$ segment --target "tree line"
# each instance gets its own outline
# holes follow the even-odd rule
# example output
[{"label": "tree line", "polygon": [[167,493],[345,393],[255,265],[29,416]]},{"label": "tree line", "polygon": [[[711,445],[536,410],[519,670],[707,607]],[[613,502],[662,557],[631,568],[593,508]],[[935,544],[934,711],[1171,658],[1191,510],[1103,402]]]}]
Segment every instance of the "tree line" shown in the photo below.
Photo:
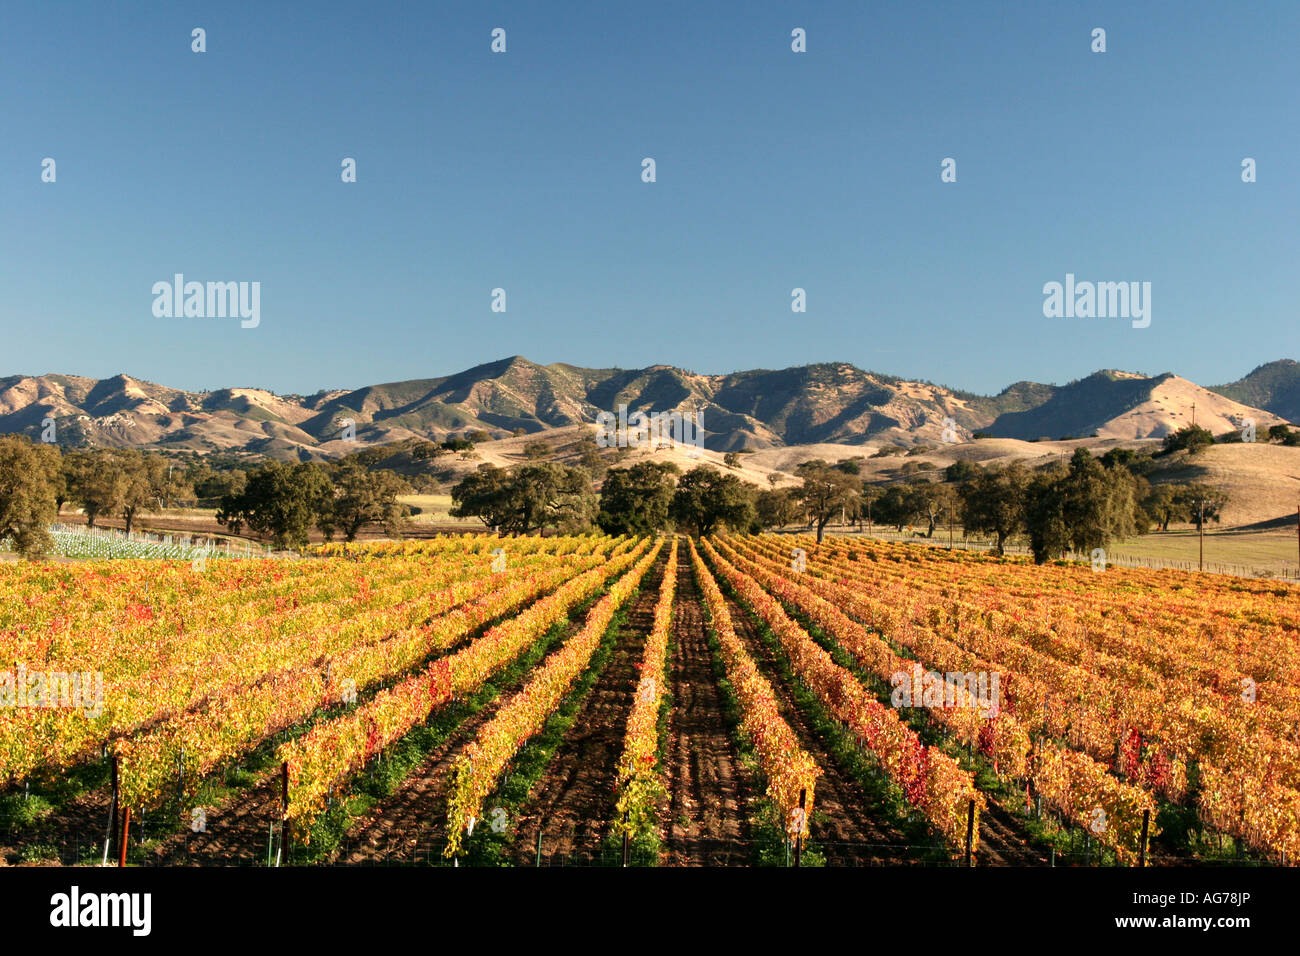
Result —
[{"label": "tree line", "polygon": [[[542,459],[552,450],[538,441],[524,463],[508,469],[486,463],[462,478],[451,490],[453,517],[474,517],[499,534],[580,533],[596,529],[612,534],[637,534],[678,529],[702,536],[721,530],[757,532],[802,521],[822,539],[829,524],[903,528],[920,525],[930,537],[945,523],[958,523],[965,532],[990,535],[999,554],[1012,538],[1026,538],[1037,562],[1075,551],[1080,553],[1178,521],[1217,521],[1228,500],[1224,491],[1204,485],[1149,482],[1156,455],[1114,448],[1098,459],[1080,447],[1069,460],[1034,469],[1019,463],[983,467],[959,460],[942,472],[905,468],[904,480],[881,485],[863,481],[858,460],[805,462],[795,469],[796,486],[778,487],[783,477],[774,473],[764,489],[705,463],[684,472],[672,463],[647,461],[611,468],[592,442],[579,443],[576,467]],[[305,546],[311,531],[352,540],[367,525],[381,525],[392,537],[400,534],[410,510],[396,500],[411,488],[398,473],[376,466],[387,453],[368,449],[331,464],[271,462],[216,468],[202,461],[177,465],[162,456],[130,450],[69,449],[8,436],[0,438],[0,538],[10,538],[21,553],[42,553],[50,544],[47,529],[66,503],[79,505],[91,527],[103,517],[121,518],[130,532],[140,514],[154,512],[189,498],[216,501],[216,521],[238,535],[245,527],[281,548]],[[1200,448],[1204,436],[1190,426],[1169,437],[1159,455]],[[414,448],[424,459],[465,449],[466,438]]]},{"label": "tree line", "polygon": [[305,546],[312,527],[329,539],[339,534],[350,541],[367,524],[380,524],[391,534],[398,533],[409,510],[395,499],[410,488],[392,471],[372,470],[352,458],[331,464],[270,462],[257,466],[219,470],[199,461],[179,466],[160,455],[125,449],[63,449],[52,443],[34,443],[22,435],[0,436],[0,539],[10,539],[14,550],[25,555],[45,554],[53,544],[48,530],[66,505],[80,507],[90,528],[103,519],[122,519],[129,534],[142,514],[158,513],[180,501],[205,498],[218,501],[217,521],[237,535],[244,526],[269,538],[276,548]]},{"label": "tree line", "polygon": [[510,469],[485,464],[452,487],[452,516],[480,518],[487,528],[502,534],[579,533],[596,527],[609,534],[637,534],[680,529],[702,536],[721,530],[758,532],[802,521],[822,539],[829,524],[905,527],[920,525],[930,537],[945,523],[959,524],[965,532],[991,536],[995,553],[1002,554],[1011,538],[1025,537],[1037,562],[1092,550],[1158,528],[1167,531],[1170,521],[1218,521],[1229,497],[1223,490],[1201,484],[1151,483],[1147,477],[1156,465],[1153,455],[1115,448],[1099,458],[1079,447],[1070,459],[1034,469],[1019,463],[982,467],[966,462],[953,463],[935,481],[915,472],[908,480],[879,485],[864,482],[853,459],[833,464],[813,459],[795,469],[796,487],[777,487],[782,477],[770,475],[771,487],[762,488],[704,463],[684,473],[672,463],[648,461],[606,469],[598,492],[589,469],[550,462],[527,463]]}]

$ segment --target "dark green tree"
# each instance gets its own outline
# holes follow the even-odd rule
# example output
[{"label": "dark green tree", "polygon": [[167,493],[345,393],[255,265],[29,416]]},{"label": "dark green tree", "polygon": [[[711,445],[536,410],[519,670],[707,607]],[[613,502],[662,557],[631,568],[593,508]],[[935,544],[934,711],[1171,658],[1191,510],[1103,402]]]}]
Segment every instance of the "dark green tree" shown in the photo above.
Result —
[{"label": "dark green tree", "polygon": [[1170,521],[1181,520],[1181,508],[1176,499],[1179,486],[1172,483],[1152,484],[1142,500],[1142,506],[1159,531],[1167,531]]},{"label": "dark green tree", "polygon": [[336,489],[333,504],[333,522],[349,542],[355,540],[357,534],[367,524],[380,524],[390,537],[400,536],[410,511],[409,507],[397,501],[398,496],[409,491],[407,484],[396,474],[387,470],[370,470],[354,465],[344,465],[333,477]]},{"label": "dark green tree", "polygon": [[1230,497],[1225,490],[1200,483],[1191,483],[1180,486],[1175,492],[1174,498],[1175,504],[1186,521],[1190,522],[1200,531],[1204,520],[1220,523],[1222,510],[1230,502]]},{"label": "dark green tree", "polygon": [[1064,490],[1068,477],[1068,471],[1062,464],[1056,463],[1033,474],[1026,484],[1024,498],[1024,518],[1032,553],[1036,563],[1041,564],[1066,552],[1070,543],[1070,536],[1064,513]]},{"label": "dark green tree", "polygon": [[88,526],[93,528],[97,519],[102,515],[110,516],[118,512],[123,506],[126,479],[119,457],[107,451],[88,452],[79,464],[82,470],[69,483],[72,499],[80,504],[87,517]]},{"label": "dark green tree", "polygon": [[255,532],[269,536],[276,549],[306,546],[312,526],[317,527],[329,538],[334,530],[334,487],[325,469],[314,463],[291,464],[274,462],[250,472],[242,493],[224,495],[215,519],[237,535],[245,524]]},{"label": "dark green tree", "polygon": [[760,490],[757,494],[755,500],[756,519],[761,529],[780,528],[796,520],[800,513],[800,506],[789,489],[768,488]]},{"label": "dark green tree", "polygon": [[995,537],[995,554],[1004,555],[1006,541],[1024,527],[1024,492],[1030,478],[1023,465],[1014,462],[1005,466],[982,469],[971,479],[961,485],[958,492],[961,503],[962,525],[968,531],[991,534]]},{"label": "dark green tree", "polygon": [[920,500],[907,484],[895,483],[887,486],[875,501],[872,510],[872,520],[883,525],[894,527],[899,532],[919,519],[920,515]]},{"label": "dark green tree", "polygon": [[55,490],[59,472],[57,457],[34,445],[25,437],[14,435],[0,437],[0,539],[10,538],[15,552],[26,557],[46,552],[52,543],[48,528],[57,517]]},{"label": "dark green tree", "polygon": [[1084,448],[1077,448],[1072,456],[1061,489],[1061,509],[1071,545],[1076,552],[1089,553],[1094,549],[1107,547],[1112,541],[1131,537],[1138,532],[1134,519],[1137,504],[1135,495],[1137,486],[1133,476],[1125,469],[1107,469]]},{"label": "dark green tree", "polygon": [[518,506],[509,471],[490,464],[484,464],[466,476],[450,490],[453,503],[449,513],[453,517],[472,517],[480,519],[488,529],[498,533],[508,533],[507,529],[512,526]]},{"label": "dark green tree", "polygon": [[802,484],[794,491],[794,495],[814,524],[819,544],[823,539],[825,526],[834,518],[844,514],[853,503],[862,485],[857,477],[818,461],[802,464],[797,473],[802,477]]},{"label": "dark green tree", "polygon": [[453,507],[449,513],[454,517],[477,517],[498,533],[520,535],[550,529],[566,532],[578,532],[590,526],[596,515],[597,500],[587,471],[549,462],[527,465],[508,471],[487,464],[468,475],[452,489]]},{"label": "dark green tree", "polygon": [[113,463],[121,476],[118,507],[125,522],[125,530],[129,535],[132,531],[138,514],[157,510],[165,493],[167,465],[159,456],[142,454],[135,451],[121,451],[114,454]]},{"label": "dark green tree", "polygon": [[958,460],[947,466],[944,472],[944,480],[953,483],[960,483],[973,477],[976,471],[976,467],[969,462],[964,460]]},{"label": "dark green tree", "polygon": [[1200,448],[1214,444],[1214,436],[1209,430],[1200,426],[1189,424],[1166,436],[1163,442],[1163,452],[1168,453],[1184,449],[1194,453]]},{"label": "dark green tree", "polygon": [[952,507],[955,515],[956,495],[951,486],[943,483],[922,480],[914,482],[907,486],[911,509],[920,519],[925,521],[927,526],[926,536],[932,538],[939,523],[945,519]]},{"label": "dark green tree", "polygon": [[601,490],[597,523],[608,534],[640,534],[667,529],[670,523],[669,509],[675,489],[679,469],[673,463],[645,461],[628,468],[615,468],[606,472]]},{"label": "dark green tree", "polygon": [[679,523],[693,529],[698,536],[707,536],[722,527],[744,530],[754,521],[754,498],[756,487],[740,480],[737,476],[721,473],[711,466],[700,465],[685,473],[679,481],[670,506],[670,516]]}]

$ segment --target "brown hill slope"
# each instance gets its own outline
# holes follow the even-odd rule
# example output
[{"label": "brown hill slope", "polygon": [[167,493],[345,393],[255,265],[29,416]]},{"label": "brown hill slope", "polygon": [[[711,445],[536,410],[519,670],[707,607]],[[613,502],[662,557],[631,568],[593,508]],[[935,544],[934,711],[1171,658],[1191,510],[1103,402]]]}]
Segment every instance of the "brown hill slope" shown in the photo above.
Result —
[{"label": "brown hill slope", "polygon": [[500,438],[518,430],[529,433],[593,422],[598,412],[618,409],[701,412],[709,450],[757,450],[810,445],[842,445],[864,449],[881,445],[940,445],[945,437],[968,440],[976,431],[999,437],[1027,440],[1093,436],[1121,439],[1161,437],[1191,420],[1193,403],[1198,421],[1217,432],[1231,429],[1240,418],[1251,417],[1261,429],[1282,419],[1167,373],[1153,377],[1108,370],[1062,387],[1022,381],[991,397],[862,370],[844,362],[708,376],[661,364],[639,369],[591,369],[565,364],[539,365],[517,355],[445,377],[379,384],[349,391],[323,391],[311,396],[277,395],[259,388],[229,388],[208,392],[188,392],[121,375],[102,380],[64,375],[0,378],[0,431],[39,435],[44,418],[56,421],[60,443],[203,451],[240,450],[290,458],[331,457],[353,447],[340,440],[347,419],[354,424],[358,442],[374,444],[413,438],[437,439],[478,429]]}]

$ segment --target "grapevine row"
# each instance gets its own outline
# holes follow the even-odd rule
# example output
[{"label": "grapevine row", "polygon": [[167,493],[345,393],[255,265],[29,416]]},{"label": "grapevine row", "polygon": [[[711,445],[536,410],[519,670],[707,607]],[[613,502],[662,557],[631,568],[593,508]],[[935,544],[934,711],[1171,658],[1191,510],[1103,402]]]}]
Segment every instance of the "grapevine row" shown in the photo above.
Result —
[{"label": "grapevine row", "polygon": [[532,675],[522,690],[504,704],[454,762],[448,807],[448,842],[444,852],[449,857],[459,852],[465,836],[471,833],[484,799],[493,789],[509,761],[525,743],[540,731],[548,718],[559,706],[562,698],[586,668],[603,640],[615,613],[637,587],[657,557],[662,547],[661,541],[609,588],[608,592],[591,608],[580,631],[546,659]]},{"label": "grapevine row", "polygon": [[657,809],[665,790],[658,765],[659,715],[666,688],[667,651],[672,625],[678,563],[678,543],[675,537],[671,545],[650,632],[646,641],[640,666],[640,678],[627,724],[623,750],[618,769],[619,798],[616,807],[618,815],[616,827],[632,836],[651,832],[656,826]]},{"label": "grapevine row", "polygon": [[360,770],[381,749],[406,734],[438,708],[481,687],[492,675],[516,658],[573,609],[600,588],[606,580],[622,573],[642,555],[650,542],[642,541],[633,550],[612,557],[607,563],[580,574],[512,618],[495,625],[463,649],[433,662],[418,674],[374,695],[370,700],[338,716],[318,724],[302,736],[281,746],[277,755],[288,765],[289,779],[287,817],[307,824],[320,813],[330,792]]}]

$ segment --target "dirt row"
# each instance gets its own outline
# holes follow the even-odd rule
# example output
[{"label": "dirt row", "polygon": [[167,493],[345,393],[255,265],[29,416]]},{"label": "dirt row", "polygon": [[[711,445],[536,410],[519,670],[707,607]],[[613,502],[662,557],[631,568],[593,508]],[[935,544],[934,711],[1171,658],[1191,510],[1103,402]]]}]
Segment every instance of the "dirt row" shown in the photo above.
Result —
[{"label": "dirt row", "polygon": [[702,598],[688,560],[679,561],[670,675],[673,702],[668,727],[666,770],[668,795],[664,863],[675,866],[748,864],[752,860],[750,822],[754,784],[742,766],[734,740],[727,729],[724,696],[714,676],[713,658],[708,642]]},{"label": "dirt row", "polygon": [[885,865],[903,865],[916,861],[919,851],[910,847],[904,835],[885,816],[859,783],[830,752],[825,741],[812,726],[807,716],[797,705],[793,686],[781,672],[775,651],[759,636],[759,622],[749,611],[729,596],[727,602],[734,629],[775,691],[781,715],[797,736],[800,744],[816,761],[820,774],[815,787],[814,812],[810,827],[810,840],[822,851],[828,866]]},{"label": "dirt row", "polygon": [[[800,738],[800,744],[814,756],[822,773],[815,794],[816,814],[827,816],[811,839],[824,843],[827,865],[897,865],[915,857],[896,827],[884,822],[872,811],[870,800],[856,781],[845,774],[834,759],[828,759],[823,742],[816,739],[807,721],[794,702],[793,689],[778,669],[775,652],[759,636],[759,619],[729,596],[728,605],[737,635],[744,639],[750,652],[776,690],[783,717]],[[1029,835],[1012,814],[990,798],[984,811],[980,814],[977,865],[1047,866],[1047,857],[1033,845]]]},{"label": "dirt row", "polygon": [[579,706],[575,718],[531,792],[516,821],[513,857],[517,865],[533,865],[539,851],[543,859],[557,862],[599,860],[601,847],[616,813],[618,764],[639,677],[639,666],[650,629],[667,559],[667,546],[646,575],[618,633],[613,653]]}]

